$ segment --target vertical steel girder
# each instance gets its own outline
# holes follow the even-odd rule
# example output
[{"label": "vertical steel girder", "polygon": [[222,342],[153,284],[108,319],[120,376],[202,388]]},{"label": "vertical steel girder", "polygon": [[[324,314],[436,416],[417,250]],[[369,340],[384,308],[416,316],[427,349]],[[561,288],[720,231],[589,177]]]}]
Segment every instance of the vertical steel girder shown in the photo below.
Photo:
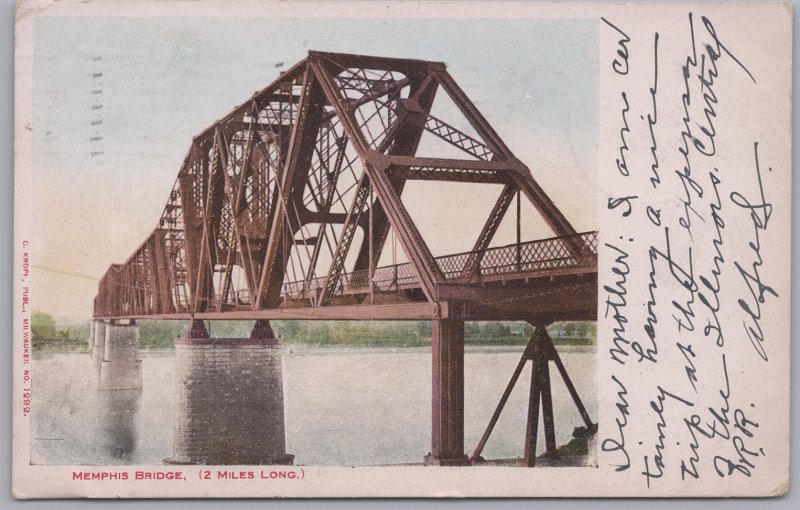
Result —
[{"label": "vertical steel girder", "polygon": [[425,459],[425,463],[443,465],[463,465],[469,463],[464,451],[464,321],[456,320],[433,320],[432,325],[432,448],[430,453]]}]

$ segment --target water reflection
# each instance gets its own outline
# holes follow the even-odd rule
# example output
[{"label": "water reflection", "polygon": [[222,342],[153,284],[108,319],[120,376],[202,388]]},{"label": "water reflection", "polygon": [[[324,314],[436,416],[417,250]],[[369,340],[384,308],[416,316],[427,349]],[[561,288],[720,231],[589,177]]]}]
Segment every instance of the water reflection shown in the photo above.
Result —
[{"label": "water reflection", "polygon": [[[295,455],[296,465],[377,465],[419,462],[430,447],[431,348],[378,349],[334,348],[309,348],[293,346],[284,350],[282,363],[287,451]],[[142,351],[143,390],[99,390],[92,360],[86,353],[36,354],[34,384],[32,463],[51,465],[159,464],[173,452],[173,420],[176,362],[175,349]],[[521,347],[467,349],[465,359],[465,448],[471,451],[480,439],[520,355]],[[507,459],[519,457],[524,443],[528,398],[527,391],[514,390],[483,454],[486,459]],[[595,353],[593,348],[558,349],[590,416],[596,417]],[[572,438],[572,431],[583,423],[564,384],[556,376],[552,386],[557,445],[567,444]]]},{"label": "water reflection", "polygon": [[137,429],[136,424],[140,406],[141,390],[98,390],[98,405],[101,416],[98,422],[98,428],[99,446],[105,455],[121,464],[129,464],[133,462],[135,452],[137,448]]}]

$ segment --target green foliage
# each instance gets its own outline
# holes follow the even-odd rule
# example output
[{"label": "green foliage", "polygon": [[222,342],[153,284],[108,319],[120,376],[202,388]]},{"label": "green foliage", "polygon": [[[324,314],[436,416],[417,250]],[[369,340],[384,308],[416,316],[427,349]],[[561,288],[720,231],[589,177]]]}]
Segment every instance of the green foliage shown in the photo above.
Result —
[{"label": "green foliage", "polygon": [[523,327],[523,334],[526,338],[530,338],[532,336],[534,329],[530,324],[526,322]]},{"label": "green foliage", "polygon": [[588,442],[590,437],[590,433],[586,427],[574,427],[572,439],[566,444],[558,448],[556,452],[558,456],[571,456],[588,455]]},{"label": "green foliage", "polygon": [[596,345],[596,322],[556,322],[547,327],[548,333],[551,337],[555,345]]},{"label": "green foliage", "polygon": [[69,326],[59,327],[52,316],[38,311],[33,311],[31,318],[31,339],[33,350],[86,350],[88,347],[89,329],[89,325],[88,321],[80,326]]},{"label": "green foliage", "polygon": [[56,337],[55,321],[51,316],[38,311],[33,311],[31,318],[31,332],[34,345],[51,340],[55,339]]},{"label": "green foliage", "polygon": [[221,338],[248,338],[256,321],[241,320],[239,321],[207,321],[206,326],[210,336]]},{"label": "green foliage", "polygon": [[186,323],[182,321],[146,320],[138,320],[137,325],[139,326],[140,344],[141,348],[169,348],[173,347],[175,338],[182,336],[184,327]]},{"label": "green foliage", "polygon": [[287,343],[326,345],[379,346],[421,346],[430,344],[430,325],[424,326],[417,322],[406,321],[272,321],[273,330]]},{"label": "green foliage", "polygon": [[[288,343],[330,345],[378,346],[383,345],[398,346],[417,346],[430,345],[432,333],[431,321],[272,321],[273,330]],[[525,345],[534,330],[529,324],[520,322],[466,322],[465,327],[465,345]],[[591,345],[595,343],[596,328],[594,323],[572,322],[574,323],[560,323],[561,333],[553,337],[554,343],[564,345]],[[557,326],[548,329],[553,336],[558,330]],[[569,336],[563,333],[564,326],[568,326]]]},{"label": "green foliage", "polygon": [[[430,345],[432,333],[431,321],[276,321],[270,321],[276,334],[289,344],[410,347]],[[34,349],[54,349],[83,350],[87,348],[90,333],[88,321],[80,326],[59,327],[50,315],[35,311],[32,317],[32,340]],[[465,327],[465,345],[525,345],[533,332],[532,326],[524,322],[466,322]],[[181,337],[186,321],[137,320],[140,333],[140,347],[145,348],[172,348],[176,338]],[[596,341],[596,324],[592,322],[563,322],[550,325],[547,330],[556,345],[593,345]],[[247,338],[250,334],[255,321],[206,321],[210,336],[220,338]]]},{"label": "green foliage", "polygon": [[512,323],[496,322],[469,322],[465,324],[465,344],[488,345],[513,345],[526,344],[530,336],[524,336],[524,329],[520,331],[519,328],[515,328],[518,332],[514,333],[510,327]]},{"label": "green foliage", "polygon": [[416,321],[416,328],[417,332],[421,338],[432,338],[432,325],[430,321]]}]

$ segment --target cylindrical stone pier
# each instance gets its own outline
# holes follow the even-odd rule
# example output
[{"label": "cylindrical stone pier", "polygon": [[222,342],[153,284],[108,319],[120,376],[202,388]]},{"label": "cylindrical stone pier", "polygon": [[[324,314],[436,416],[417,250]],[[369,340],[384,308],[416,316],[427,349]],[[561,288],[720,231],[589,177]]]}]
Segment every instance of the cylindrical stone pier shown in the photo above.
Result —
[{"label": "cylindrical stone pier", "polygon": [[105,339],[103,347],[103,355],[100,367],[100,389],[108,390],[141,389],[142,385],[141,362],[139,358],[139,330],[134,320],[130,320],[128,324],[121,324],[116,321],[112,321],[105,325]]},{"label": "cylindrical stone pier", "polygon": [[142,395],[142,391],[132,390],[98,391],[98,413],[100,418],[97,422],[97,435],[95,443],[105,454],[117,460],[131,462],[137,449],[138,437],[136,420]]},{"label": "cylindrical stone pier", "polygon": [[173,455],[164,462],[176,464],[213,464],[220,465],[243,464],[261,465],[268,464],[291,464],[294,456],[286,454],[282,373],[282,341],[274,336],[268,324],[259,321],[250,338],[198,338],[205,330],[194,322],[186,328],[186,335],[194,338],[177,338],[176,386],[174,416]]},{"label": "cylindrical stone pier", "polygon": [[92,352],[94,348],[95,338],[96,321],[92,320],[89,324],[89,333],[87,341],[88,345],[88,351],[91,357]]},{"label": "cylindrical stone pier", "polygon": [[103,361],[105,352],[106,325],[102,320],[93,321],[91,339],[92,337],[91,354],[92,358],[95,362],[100,363]]}]

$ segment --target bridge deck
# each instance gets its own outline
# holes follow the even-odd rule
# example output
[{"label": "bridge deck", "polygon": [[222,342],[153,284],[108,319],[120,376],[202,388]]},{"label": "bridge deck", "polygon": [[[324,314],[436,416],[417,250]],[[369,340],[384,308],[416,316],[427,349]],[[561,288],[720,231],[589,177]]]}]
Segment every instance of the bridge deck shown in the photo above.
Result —
[{"label": "bridge deck", "polygon": [[[436,262],[449,283],[475,283],[522,280],[534,278],[579,274],[584,271],[596,269],[597,232],[588,232],[572,237],[558,237],[437,257]],[[369,293],[371,279],[374,291],[386,292],[419,288],[421,284],[410,263],[378,267],[370,280],[369,269],[343,274],[335,291],[340,295],[361,294]],[[285,283],[281,295],[293,299],[309,299],[313,305],[316,296],[326,283],[325,277],[304,281]],[[572,241],[578,241],[580,250],[575,250]]]},{"label": "bridge deck", "polygon": [[[557,308],[560,316],[577,319],[593,317],[596,307],[597,232],[586,232],[575,236],[557,237],[437,257],[436,261],[447,281],[438,286],[440,300],[431,304],[419,290],[420,282],[410,263],[404,263],[376,268],[371,279],[367,269],[341,275],[331,306],[318,306],[317,299],[326,282],[326,277],[285,283],[281,293],[282,301],[276,308],[254,309],[246,290],[238,292],[236,304],[211,302],[207,310],[193,315],[197,319],[266,319],[349,320],[462,318],[489,319],[530,319],[537,315],[546,315]],[[188,319],[193,317],[187,310],[175,313],[155,314],[140,310],[129,314],[118,315],[114,318],[139,318]]]}]

